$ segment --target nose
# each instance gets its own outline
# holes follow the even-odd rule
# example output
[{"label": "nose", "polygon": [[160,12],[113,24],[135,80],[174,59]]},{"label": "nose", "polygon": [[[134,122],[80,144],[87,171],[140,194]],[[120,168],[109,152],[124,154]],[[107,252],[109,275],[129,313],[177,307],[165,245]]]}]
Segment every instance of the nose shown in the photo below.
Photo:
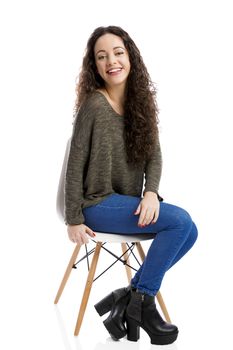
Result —
[{"label": "nose", "polygon": [[108,66],[110,66],[116,63],[116,56],[114,54],[110,54],[109,53],[107,62]]}]

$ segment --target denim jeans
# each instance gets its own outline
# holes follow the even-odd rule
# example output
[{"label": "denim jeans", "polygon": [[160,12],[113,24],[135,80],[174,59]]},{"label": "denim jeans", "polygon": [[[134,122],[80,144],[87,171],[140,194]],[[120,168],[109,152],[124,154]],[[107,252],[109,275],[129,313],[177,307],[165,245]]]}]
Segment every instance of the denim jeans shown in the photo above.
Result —
[{"label": "denim jeans", "polygon": [[131,285],[136,288],[141,292],[154,296],[160,288],[165,273],[188,252],[195,242],[197,238],[197,229],[190,216],[184,209],[164,202],[160,202],[160,211],[159,216],[155,224],[150,224],[142,228],[137,225],[139,219],[139,215],[133,215],[138,206],[142,198],[138,197],[115,193],[110,195],[100,203],[83,209],[83,213],[85,218],[85,224],[90,227],[93,231],[97,231],[109,233],[130,234],[157,233],[149,248],[144,262],[131,280]]}]

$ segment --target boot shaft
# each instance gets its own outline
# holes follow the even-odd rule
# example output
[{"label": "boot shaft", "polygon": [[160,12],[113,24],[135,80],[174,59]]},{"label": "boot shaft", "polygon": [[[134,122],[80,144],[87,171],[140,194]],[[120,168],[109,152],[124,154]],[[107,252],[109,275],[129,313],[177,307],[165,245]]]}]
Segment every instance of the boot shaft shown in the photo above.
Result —
[{"label": "boot shaft", "polygon": [[128,331],[128,339],[133,341],[137,341],[139,337],[139,327],[141,327],[147,332],[151,339],[152,344],[168,344],[172,342],[177,338],[178,330],[176,326],[165,322],[160,315],[156,307],[155,302],[155,298],[146,294],[141,293],[137,291],[136,292],[132,291],[130,299],[128,306],[126,310],[126,319]]},{"label": "boot shaft", "polygon": [[160,315],[156,307],[155,301],[155,297],[147,294],[142,293],[137,290],[135,291],[131,291],[131,297],[127,308],[127,312],[128,316],[140,323],[143,322],[145,323],[150,322],[148,323],[155,321],[156,319],[158,323],[164,324],[165,322]]}]

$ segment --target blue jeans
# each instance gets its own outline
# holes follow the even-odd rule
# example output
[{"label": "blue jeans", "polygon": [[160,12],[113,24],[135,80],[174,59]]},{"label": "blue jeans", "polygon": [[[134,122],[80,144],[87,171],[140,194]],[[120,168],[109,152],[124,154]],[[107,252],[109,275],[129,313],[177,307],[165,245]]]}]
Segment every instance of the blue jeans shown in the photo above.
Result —
[{"label": "blue jeans", "polygon": [[131,285],[136,288],[141,292],[154,296],[159,290],[165,273],[188,252],[195,242],[197,238],[197,229],[190,216],[184,209],[164,202],[160,202],[160,211],[159,216],[155,224],[148,225],[142,228],[137,225],[139,219],[139,215],[133,215],[138,206],[142,198],[138,197],[114,193],[110,195],[100,203],[83,209],[83,213],[85,218],[85,224],[90,227],[93,231],[111,233],[125,234],[150,233],[157,233],[149,248],[144,262],[131,280]]}]

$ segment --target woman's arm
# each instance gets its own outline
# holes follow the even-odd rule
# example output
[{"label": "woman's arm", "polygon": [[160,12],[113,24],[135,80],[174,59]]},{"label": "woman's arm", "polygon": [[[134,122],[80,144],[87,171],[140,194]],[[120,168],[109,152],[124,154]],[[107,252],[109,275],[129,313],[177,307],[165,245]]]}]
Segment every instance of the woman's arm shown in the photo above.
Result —
[{"label": "woman's arm", "polygon": [[158,194],[160,179],[161,179],[162,167],[162,157],[160,144],[159,139],[155,145],[155,148],[152,156],[149,161],[147,161],[145,168],[145,188],[143,194],[144,196],[146,192],[153,192],[157,193],[159,201],[161,199],[162,199]]},{"label": "woman's arm", "polygon": [[90,146],[92,130],[93,126],[94,116],[88,108],[81,108],[75,120],[68,161],[67,166],[65,184],[65,220],[67,224],[76,225],[84,223],[84,217],[82,213],[83,193],[83,183],[85,167],[87,163],[90,150]]},{"label": "woman's arm", "polygon": [[143,192],[143,198],[140,203],[136,211],[135,210],[135,215],[139,215],[138,224],[139,227],[143,227],[149,224],[154,224],[157,220],[159,215],[160,203],[158,203],[164,199],[158,194],[160,180],[162,171],[162,158],[160,144],[158,140],[155,146],[154,152],[150,160],[146,163],[145,170],[145,188]]}]

